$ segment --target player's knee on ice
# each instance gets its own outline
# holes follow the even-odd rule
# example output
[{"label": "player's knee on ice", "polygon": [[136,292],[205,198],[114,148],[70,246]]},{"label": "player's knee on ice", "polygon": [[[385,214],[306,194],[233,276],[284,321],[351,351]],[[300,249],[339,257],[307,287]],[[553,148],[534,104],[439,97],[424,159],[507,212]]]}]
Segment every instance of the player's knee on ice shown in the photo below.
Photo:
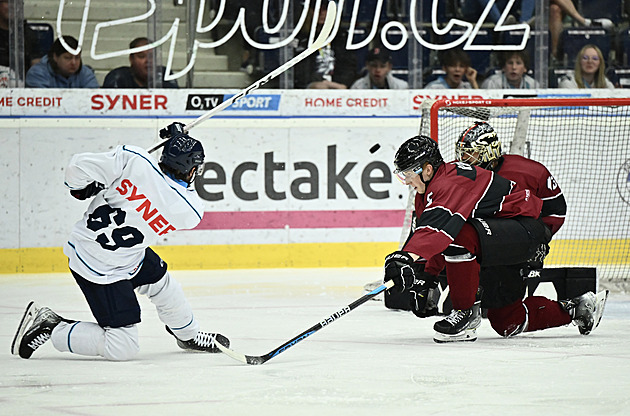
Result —
[{"label": "player's knee on ice", "polygon": [[51,338],[53,345],[58,351],[65,352],[69,352],[80,355],[91,356],[101,356],[112,361],[126,361],[135,357],[139,353],[138,332],[137,325],[130,325],[125,327],[115,328],[103,328],[94,323],[86,322],[65,323],[63,322],[54,329]]}]

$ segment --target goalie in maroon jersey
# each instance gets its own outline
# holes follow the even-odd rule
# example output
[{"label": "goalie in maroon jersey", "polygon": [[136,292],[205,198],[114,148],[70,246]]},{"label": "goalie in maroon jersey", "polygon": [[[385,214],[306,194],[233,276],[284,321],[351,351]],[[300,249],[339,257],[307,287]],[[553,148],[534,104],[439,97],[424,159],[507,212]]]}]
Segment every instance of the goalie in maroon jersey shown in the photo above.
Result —
[{"label": "goalie in maroon jersey", "polygon": [[[477,338],[476,329],[481,323],[480,300],[477,295],[480,265],[503,265],[520,264],[532,257],[540,246],[547,243],[551,236],[546,226],[538,219],[543,203],[527,189],[515,190],[514,183],[489,171],[461,162],[445,163],[434,140],[426,136],[416,136],[406,141],[397,152],[394,161],[396,174],[403,183],[410,185],[416,190],[415,207],[417,215],[415,230],[401,250],[388,255],[385,260],[385,280],[393,280],[396,285],[391,290],[401,291],[422,290],[422,286],[431,279],[423,270],[424,261],[443,255],[446,262],[446,270],[453,310],[451,314],[434,325],[436,342],[473,341]],[[487,231],[489,221],[499,226],[493,234],[481,239],[477,225]],[[489,240],[502,248],[494,251],[483,249]]]},{"label": "goalie in maroon jersey", "polygon": [[[497,333],[506,337],[521,333],[566,325],[574,321],[582,334],[588,334],[599,322],[606,302],[607,290],[596,294],[589,292],[570,300],[554,301],[541,296],[530,296],[524,299],[526,285],[523,276],[529,268],[542,269],[542,259],[538,258],[521,265],[508,265],[484,267],[482,262],[480,277],[480,284],[483,288],[482,307],[487,308],[489,321]],[[541,218],[553,236],[564,223],[567,207],[563,194],[555,179],[544,165],[536,161],[517,155],[502,155],[501,142],[492,126],[486,122],[479,121],[474,123],[461,134],[455,146],[457,160],[489,170],[507,179],[516,183],[516,189],[528,189],[543,201]]]}]

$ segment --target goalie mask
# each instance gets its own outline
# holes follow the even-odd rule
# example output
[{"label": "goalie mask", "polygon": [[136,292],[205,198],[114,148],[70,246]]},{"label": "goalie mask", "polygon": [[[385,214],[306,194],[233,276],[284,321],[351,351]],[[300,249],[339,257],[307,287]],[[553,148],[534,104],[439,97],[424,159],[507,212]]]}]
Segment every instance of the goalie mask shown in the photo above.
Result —
[{"label": "goalie mask", "polygon": [[[203,171],[204,153],[203,147],[200,142],[186,134],[181,134],[169,140],[164,146],[160,160],[160,166],[165,173],[178,180],[191,184],[196,175],[200,175]],[[196,167],[195,173],[190,177],[190,172]]]},{"label": "goalie mask", "polygon": [[443,163],[443,159],[441,155],[437,144],[434,140],[427,136],[420,135],[412,138],[403,143],[396,153],[394,160],[395,169],[394,174],[404,183],[407,176],[413,173],[420,175],[423,167],[427,162],[432,165],[435,170]]},{"label": "goalie mask", "polygon": [[486,122],[476,122],[463,132],[460,137],[455,146],[455,152],[457,160],[463,162],[483,168],[488,169],[493,161],[497,160],[502,156],[501,143],[495,131],[491,125]]}]

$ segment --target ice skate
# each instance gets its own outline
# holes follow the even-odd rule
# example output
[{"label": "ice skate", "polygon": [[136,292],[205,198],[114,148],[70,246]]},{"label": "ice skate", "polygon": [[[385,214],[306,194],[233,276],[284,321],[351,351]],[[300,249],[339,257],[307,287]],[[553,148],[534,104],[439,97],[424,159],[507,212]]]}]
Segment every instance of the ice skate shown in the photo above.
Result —
[{"label": "ice skate", "polygon": [[38,308],[34,302],[30,302],[21,321],[13,341],[11,349],[12,353],[26,359],[30,358],[35,351],[42,345],[49,340],[53,329],[64,319],[47,307]]},{"label": "ice skate", "polygon": [[20,342],[26,329],[31,325],[39,308],[37,304],[32,300],[27,306],[25,311],[22,317],[15,335],[12,342],[11,347],[11,353],[14,355],[18,355]]},{"label": "ice skate", "polygon": [[583,335],[587,335],[600,324],[609,292],[608,290],[600,291],[596,296],[593,292],[588,292],[582,295],[569,300],[564,300],[560,301],[561,306],[569,313],[574,323],[578,328],[579,332]]},{"label": "ice skate", "polygon": [[445,318],[435,323],[434,328],[435,332],[434,341],[438,343],[469,341],[475,341],[477,338],[476,329],[481,325],[481,316],[480,301],[477,301],[470,309],[462,310],[454,310]]},{"label": "ice skate", "polygon": [[165,327],[167,331],[176,338],[178,346],[184,350],[199,351],[213,353],[221,353],[220,349],[216,347],[215,343],[219,343],[225,347],[229,348],[230,343],[228,338],[220,334],[214,333],[208,333],[199,331],[196,336],[192,339],[184,341],[177,338],[168,326]]}]

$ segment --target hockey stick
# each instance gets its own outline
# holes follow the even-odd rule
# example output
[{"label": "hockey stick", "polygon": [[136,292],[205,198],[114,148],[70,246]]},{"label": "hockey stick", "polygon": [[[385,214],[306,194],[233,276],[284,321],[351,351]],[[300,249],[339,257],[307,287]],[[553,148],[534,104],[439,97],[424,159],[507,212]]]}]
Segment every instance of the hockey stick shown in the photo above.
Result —
[{"label": "hockey stick", "polygon": [[[313,43],[302,52],[251,85],[202,115],[184,127],[184,131],[187,132],[192,128],[233,104],[237,100],[243,97],[262,86],[274,78],[281,74],[318,50],[326,44],[327,40],[333,29],[337,14],[335,2],[329,1],[327,8],[326,18],[320,33]],[[147,153],[151,153],[164,145],[169,138],[160,141],[147,149]]]},{"label": "hockey stick", "polygon": [[390,280],[380,285],[380,286],[329,316],[293,338],[266,354],[259,356],[255,356],[245,355],[225,347],[216,342],[216,346],[225,354],[236,360],[246,364],[259,365],[264,363],[313,334],[319,330],[345,315],[362,304],[384,291],[394,286],[394,282]]}]

